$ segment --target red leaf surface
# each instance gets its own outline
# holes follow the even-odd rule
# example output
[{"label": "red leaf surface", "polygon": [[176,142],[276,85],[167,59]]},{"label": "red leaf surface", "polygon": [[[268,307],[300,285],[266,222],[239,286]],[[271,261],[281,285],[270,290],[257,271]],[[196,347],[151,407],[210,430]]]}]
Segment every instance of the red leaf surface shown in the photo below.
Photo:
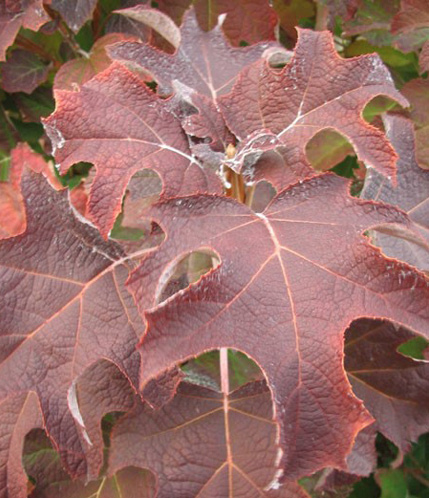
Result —
[{"label": "red leaf surface", "polygon": [[0,437],[1,441],[0,450],[0,496],[3,498],[27,498],[27,483],[28,479],[22,467],[22,456],[25,436],[32,428],[42,427],[42,418],[36,393],[31,392],[14,395],[0,401],[0,415],[1,419],[0,430]]},{"label": "red leaf surface", "polygon": [[[276,416],[282,427],[283,466],[287,477],[296,477],[326,466],[345,468],[344,460],[351,448],[356,434],[371,421],[361,402],[353,396],[343,368],[343,332],[351,321],[361,316],[387,318],[403,324],[423,334],[427,334],[429,319],[429,284],[425,276],[406,264],[384,258],[378,249],[368,244],[361,232],[378,225],[407,223],[406,215],[395,208],[351,198],[345,180],[330,174],[324,174],[296,185],[279,194],[260,216],[231,199],[207,196],[195,196],[163,202],[150,209],[149,213],[168,235],[160,248],[147,256],[141,267],[131,275],[129,285],[142,312],[146,311],[147,329],[140,348],[142,359],[142,385],[172,365],[210,349],[225,347],[241,350],[253,358],[263,370],[269,382],[276,408]],[[222,263],[198,281],[161,304],[157,304],[172,268],[185,254],[202,249],[215,251]],[[314,451],[314,440],[319,440],[318,451]]]},{"label": "red leaf surface", "polygon": [[117,244],[103,240],[96,229],[77,219],[69,203],[66,191],[54,191],[41,175],[26,170],[21,183],[26,206],[27,228],[22,235],[0,242],[0,306],[3,311],[0,318],[0,332],[2,340],[0,371],[0,399],[7,401],[12,396],[33,392],[37,394],[42,410],[44,423],[55,448],[59,450],[71,472],[80,475],[87,473],[82,455],[86,444],[81,435],[80,420],[75,401],[75,382],[88,366],[101,358],[111,360],[136,385],[138,381],[139,357],[135,350],[135,343],[142,333],[143,326],[132,299],[123,286],[132,264]]},{"label": "red leaf surface", "polygon": [[3,0],[0,5],[0,61],[5,61],[6,50],[13,42],[20,28],[23,27],[37,31],[42,25],[50,20],[50,18],[43,8],[43,0]]},{"label": "red leaf surface", "polygon": [[[376,54],[348,59],[341,59],[336,53],[330,33],[299,30],[299,38],[292,61],[281,71],[274,70],[264,61],[259,61],[243,70],[231,93],[218,99],[228,125],[235,135],[250,149],[259,149],[254,144],[269,131],[278,138],[272,140],[272,148],[283,145],[282,155],[286,166],[272,180],[279,189],[296,180],[313,172],[305,156],[305,146],[314,135],[324,129],[331,129],[346,137],[353,146],[360,160],[373,167],[385,175],[394,177],[396,154],[381,131],[365,122],[361,114],[366,104],[377,95],[385,95],[405,106],[407,102],[395,88],[389,73]],[[242,168],[242,164],[231,165],[239,172]],[[248,177],[256,172],[250,171]]]},{"label": "red leaf surface", "polygon": [[49,72],[49,67],[34,54],[24,50],[15,50],[7,61],[1,65],[1,85],[4,90],[9,93],[22,92],[29,94],[33,92],[38,86],[46,80]]},{"label": "red leaf surface", "polygon": [[88,218],[99,227],[103,236],[107,236],[121,208],[121,201],[130,178],[139,170],[149,168],[157,172],[163,182],[163,193],[168,196],[197,192],[221,192],[221,183],[212,171],[206,170],[190,155],[188,140],[180,125],[180,121],[169,110],[168,103],[151,92],[139,78],[117,62],[83,85],[79,92],[57,91],[55,95],[57,104],[56,111],[43,123],[52,142],[56,160],[60,165],[60,170],[63,174],[74,164],[80,161],[93,162],[97,172],[91,189],[87,212]]},{"label": "red leaf surface", "polygon": [[59,12],[69,27],[76,33],[77,33],[87,20],[91,18],[98,0],[50,0],[50,4],[52,8]]},{"label": "red leaf surface", "polygon": [[54,85],[54,90],[66,90],[75,91],[80,86],[88,81],[97,74],[108,68],[112,62],[106,51],[106,47],[114,43],[126,40],[132,39],[132,36],[116,33],[112,33],[98,39],[94,44],[88,57],[84,57],[72,60],[62,65],[55,76]]},{"label": "red leaf surface", "polygon": [[269,392],[264,383],[251,383],[227,396],[205,388],[183,383],[173,401],[161,410],[155,412],[146,405],[140,403],[135,412],[123,418],[114,429],[112,437],[111,471],[115,471],[130,463],[148,468],[157,475],[159,486],[157,498],[174,498],[225,496],[240,498],[266,497],[275,498],[309,498],[304,490],[295,483],[287,483],[279,489],[275,482],[277,450],[276,442],[278,429],[272,419],[272,406]]},{"label": "red leaf surface", "polygon": [[268,0],[236,0],[233,2],[226,0],[217,0],[213,2],[206,0],[196,0],[195,7],[197,16],[200,26],[207,31],[213,29],[218,22],[218,16],[225,13],[226,17],[222,24],[222,28],[226,36],[234,46],[238,46],[243,42],[250,44],[270,40],[275,40],[275,29],[278,23],[278,19],[276,13]]},{"label": "red leaf surface", "polygon": [[159,84],[159,93],[164,94],[171,94],[173,90],[173,81],[176,80],[197,92],[215,100],[221,95],[225,94],[231,89],[238,74],[243,68],[260,58],[266,49],[274,45],[270,43],[260,43],[251,47],[233,48],[225,38],[219,25],[207,33],[201,30],[196,19],[195,12],[192,10],[187,13],[181,28],[181,43],[175,54],[166,54],[146,44],[140,43],[122,43],[110,48],[109,52],[114,59],[140,66],[151,73]]},{"label": "red leaf surface", "polygon": [[392,33],[402,35],[395,41],[400,49],[407,52],[417,49],[429,38],[429,6],[427,0],[401,0],[401,9],[393,18],[391,27]]},{"label": "red leaf surface", "polygon": [[415,145],[413,125],[411,121],[401,116],[385,116],[384,121],[388,136],[399,155],[397,179],[397,186],[393,187],[389,181],[373,170],[368,171],[362,196],[367,199],[372,199],[395,205],[407,212],[422,239],[407,238],[405,233],[400,237],[376,231],[374,235],[375,242],[388,256],[393,257],[413,265],[424,271],[429,271],[429,171],[419,167],[415,158]]},{"label": "red leaf surface", "polygon": [[376,429],[392,441],[404,452],[410,451],[412,441],[417,441],[418,437],[429,430],[429,365],[425,362],[412,359],[397,352],[397,347],[415,336],[406,329],[384,321],[361,320],[351,326],[345,346],[345,367],[354,392],[364,403],[366,407],[376,420],[375,425]]}]

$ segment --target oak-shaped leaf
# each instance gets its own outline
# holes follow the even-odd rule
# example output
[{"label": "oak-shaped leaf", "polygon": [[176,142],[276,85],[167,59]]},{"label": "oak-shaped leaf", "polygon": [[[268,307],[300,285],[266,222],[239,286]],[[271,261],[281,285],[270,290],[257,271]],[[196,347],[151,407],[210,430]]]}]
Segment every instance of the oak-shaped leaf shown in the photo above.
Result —
[{"label": "oak-shaped leaf", "polygon": [[[234,200],[215,196],[192,196],[159,203],[149,210],[149,214],[166,231],[166,238],[159,248],[145,258],[141,266],[130,275],[129,286],[147,321],[147,328],[140,347],[142,357],[141,384],[145,384],[164,370],[203,351],[223,347],[240,350],[254,359],[264,372],[273,395],[276,419],[281,423],[282,462],[286,477],[297,477],[327,466],[346,469],[345,458],[351,449],[356,434],[373,420],[353,395],[343,367],[343,333],[351,321],[362,316],[391,319],[427,336],[429,320],[429,282],[424,275],[408,265],[386,258],[361,235],[374,226],[409,224],[407,216],[397,208],[349,197],[347,180],[331,174],[323,174],[290,187],[277,195],[262,214],[257,214]],[[213,251],[222,263],[195,283],[159,304],[160,296],[175,265],[186,255],[197,250]]]},{"label": "oak-shaped leaf", "polygon": [[5,61],[6,50],[13,42],[18,32],[21,27],[31,29],[35,31],[39,29],[42,25],[50,20],[50,18],[45,11],[43,7],[43,0],[6,0],[1,2],[0,7],[0,61]]},{"label": "oak-shaped leaf", "polygon": [[204,169],[191,155],[187,138],[181,127],[180,122],[169,110],[168,103],[153,93],[140,78],[116,62],[82,86],[77,92],[55,91],[57,107],[55,112],[43,122],[53,145],[55,158],[60,165],[60,170],[63,174],[74,164],[80,161],[93,162],[97,173],[91,188],[87,212],[88,218],[98,226],[104,237],[108,235],[121,208],[121,201],[130,178],[139,170],[149,168],[159,174],[163,183],[163,193],[169,196],[197,192],[217,192],[221,190],[220,182],[214,172]]},{"label": "oak-shaped leaf", "polygon": [[[407,101],[395,88],[393,81],[387,69],[376,54],[347,59],[339,57],[334,46],[332,36],[329,32],[317,32],[300,29],[297,45],[292,60],[280,71],[273,69],[262,59],[242,71],[231,93],[219,98],[219,104],[229,128],[249,148],[259,139],[258,131],[263,137],[268,129],[278,140],[272,140],[272,149],[282,147],[281,153],[286,166],[284,174],[272,178],[278,188],[283,188],[296,179],[311,175],[312,171],[305,154],[305,147],[310,139],[325,128],[341,134],[351,143],[359,159],[387,176],[394,177],[396,154],[382,132],[364,121],[362,117],[362,112],[367,103],[378,95],[386,95],[406,107]],[[239,171],[243,170],[243,159],[230,166]],[[259,179],[257,171],[250,171],[247,175]]]},{"label": "oak-shaped leaf", "polygon": [[399,447],[404,453],[410,450],[412,442],[417,441],[418,437],[429,430],[429,366],[427,362],[413,359],[396,351],[400,345],[415,337],[409,330],[385,321],[364,319],[352,324],[346,334],[345,353],[345,367],[354,393],[361,399],[375,420],[374,427]]},{"label": "oak-shaped leaf", "polygon": [[113,428],[109,471],[114,472],[131,463],[149,469],[157,476],[159,487],[157,498],[174,498],[225,496],[236,498],[270,497],[275,498],[308,498],[307,493],[297,484],[289,482],[280,487],[276,481],[277,439],[278,427],[272,419],[272,405],[269,391],[264,382],[254,382],[246,385],[228,395],[187,383],[182,383],[174,399],[162,409],[154,412],[148,405],[140,403],[134,412],[128,414]]},{"label": "oak-shaped leaf", "polygon": [[49,72],[49,66],[44,63],[37,55],[25,50],[15,50],[5,63],[1,63],[1,85],[4,90],[10,93],[20,92],[24,92],[28,94],[32,93],[38,86],[46,80]]},{"label": "oak-shaped leaf", "polygon": [[395,205],[407,212],[419,234],[422,238],[407,237],[405,233],[398,237],[394,234],[384,233],[382,229],[374,232],[374,242],[389,256],[399,259],[415,266],[424,271],[429,271],[429,171],[419,167],[415,158],[415,142],[413,126],[412,122],[402,116],[388,115],[384,118],[387,135],[399,156],[397,178],[397,187],[393,186],[388,180],[372,169],[368,171],[362,195],[365,199],[372,199]]},{"label": "oak-shaped leaf", "polygon": [[135,345],[144,328],[132,298],[123,285],[133,265],[116,242],[104,241],[97,230],[84,221],[79,221],[70,205],[66,190],[55,191],[42,175],[26,170],[23,176],[21,186],[26,209],[27,226],[23,234],[0,242],[0,304],[2,311],[0,319],[1,352],[0,361],[0,399],[6,402],[13,396],[34,392],[38,397],[45,427],[55,447],[60,453],[73,476],[87,474],[84,451],[88,443],[82,430],[80,417],[76,407],[76,380],[91,364],[102,358],[110,360],[125,374],[135,387],[138,383],[139,356],[135,350]]},{"label": "oak-shaped leaf", "polygon": [[180,30],[181,36],[181,42],[175,54],[166,54],[144,43],[121,43],[109,48],[109,52],[113,59],[139,66],[152,74],[159,86],[158,91],[162,94],[170,95],[173,91],[173,81],[176,80],[197,92],[210,98],[215,101],[220,96],[230,91],[238,74],[243,68],[259,59],[267,49],[278,45],[269,42],[261,43],[248,47],[233,48],[226,39],[219,24],[210,31],[205,32],[199,27],[194,10],[190,10],[186,15]]}]

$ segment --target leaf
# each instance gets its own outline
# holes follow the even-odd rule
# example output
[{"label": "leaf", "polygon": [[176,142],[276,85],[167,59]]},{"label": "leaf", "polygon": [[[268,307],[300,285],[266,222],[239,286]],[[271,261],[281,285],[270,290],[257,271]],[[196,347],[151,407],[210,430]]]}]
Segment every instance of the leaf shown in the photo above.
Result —
[{"label": "leaf", "polygon": [[[272,391],[276,416],[281,425],[282,462],[286,478],[295,478],[327,466],[345,469],[344,459],[351,449],[356,434],[372,420],[352,393],[343,368],[343,332],[351,321],[361,316],[389,318],[427,336],[429,313],[426,303],[429,296],[428,281],[423,274],[405,264],[387,259],[360,234],[369,228],[388,223],[408,225],[406,215],[395,208],[353,198],[348,195],[347,181],[332,174],[325,174],[295,185],[277,195],[261,215],[232,200],[213,196],[192,196],[159,203],[147,212],[166,231],[166,239],[160,247],[145,258],[141,267],[131,274],[129,285],[141,312],[145,313],[147,329],[140,348],[142,359],[141,382],[143,386],[165,369],[208,350],[223,347],[237,349],[252,357],[264,372]],[[220,265],[184,290],[159,304],[159,300],[171,270],[183,256],[202,249],[218,254]],[[319,441],[318,452],[313,451],[315,440]]]},{"label": "leaf", "polygon": [[109,53],[114,59],[139,66],[153,75],[159,86],[158,91],[162,94],[167,95],[173,93],[173,81],[176,80],[197,92],[214,100],[226,93],[231,89],[236,78],[241,69],[260,58],[266,49],[275,45],[271,43],[260,43],[252,47],[238,48],[233,48],[226,40],[219,25],[206,34],[199,26],[194,11],[189,10],[180,29],[181,37],[181,44],[174,54],[166,54],[146,44],[140,43],[122,43],[110,48]]},{"label": "leaf", "polygon": [[21,187],[26,207],[27,229],[22,235],[0,242],[0,307],[3,311],[0,317],[0,332],[2,339],[0,371],[0,399],[7,401],[12,396],[33,391],[38,395],[45,426],[54,445],[73,475],[84,475],[87,469],[83,459],[86,442],[74,401],[75,382],[88,366],[102,358],[109,360],[124,372],[135,387],[138,383],[139,358],[134,346],[144,329],[132,299],[123,286],[133,263],[115,242],[105,242],[93,227],[77,219],[69,203],[66,190],[54,191],[42,176],[27,170],[23,176]]},{"label": "leaf", "polygon": [[406,479],[404,474],[401,470],[389,469],[384,469],[378,473],[378,480],[379,480],[382,493],[381,494],[381,498],[407,498],[409,495],[407,487]]},{"label": "leaf", "polygon": [[145,168],[153,169],[163,180],[163,194],[168,196],[196,192],[221,192],[220,182],[213,172],[206,170],[191,156],[187,139],[180,125],[180,121],[169,110],[168,103],[151,92],[140,79],[124,67],[116,63],[83,85],[79,92],[55,91],[56,111],[43,123],[52,143],[56,160],[62,174],[80,160],[95,164],[96,175],[91,189],[87,213],[88,218],[99,227],[103,237],[108,235],[121,208],[121,201],[130,178],[138,171]]},{"label": "leaf", "polygon": [[415,125],[416,153],[417,162],[421,168],[429,169],[429,146],[428,148],[429,140],[429,97],[429,83],[423,79],[415,79],[410,81],[403,87],[402,91],[411,104],[410,116]]},{"label": "leaf", "polygon": [[227,0],[216,0],[214,3],[209,0],[195,0],[195,10],[200,26],[206,31],[212,30],[217,25],[219,16],[223,13],[226,17],[222,24],[222,28],[229,41],[235,46],[240,46],[243,42],[247,45],[269,40],[276,40],[275,29],[278,23],[278,19],[275,11],[267,0],[238,0],[231,2]]},{"label": "leaf", "polygon": [[134,38],[127,35],[116,33],[112,33],[99,38],[94,44],[88,57],[83,57],[66,62],[58,71],[55,77],[54,86],[54,90],[63,90],[76,91],[78,87],[84,84],[96,75],[109,67],[112,62],[106,52],[106,47],[114,43]]},{"label": "leaf", "polygon": [[6,399],[0,400],[0,414],[2,422],[0,425],[0,435],[1,439],[0,454],[0,496],[3,498],[27,498],[27,477],[22,467],[21,461],[25,435],[32,429],[38,427],[42,427],[42,419],[40,411],[40,407],[35,393],[31,391],[27,393],[13,395]]},{"label": "leaf", "polygon": [[164,37],[176,50],[180,43],[180,31],[172,19],[162,12],[156,9],[152,9],[146,5],[136,5],[136,6],[124,9],[116,10],[115,13],[122,15],[149,27],[149,28],[153,29]]},{"label": "leaf", "polygon": [[363,402],[375,420],[376,429],[393,442],[404,452],[411,450],[411,442],[417,441],[418,437],[429,430],[429,395],[429,366],[427,362],[415,360],[397,352],[397,348],[414,336],[409,330],[384,321],[362,320],[352,325],[346,334],[345,355],[345,367],[354,392]]},{"label": "leaf", "polygon": [[114,472],[131,462],[140,466],[148,468],[158,476],[159,489],[157,498],[198,496],[202,498],[212,496],[247,497],[309,498],[298,484],[288,483],[279,488],[274,482],[277,452],[276,444],[277,428],[272,419],[272,407],[269,392],[263,382],[249,384],[228,395],[190,384],[182,383],[176,396],[168,405],[156,412],[143,403],[138,406],[135,412],[126,416],[115,426],[112,436],[112,451],[110,459],[110,470]]},{"label": "leaf", "polygon": [[[299,30],[299,39],[293,58],[281,71],[271,69],[265,61],[258,61],[242,71],[231,93],[220,98],[219,104],[228,126],[237,137],[255,152],[259,148],[254,144],[269,132],[277,137],[271,140],[271,147],[279,149],[285,163],[279,175],[269,178],[266,173],[258,175],[257,168],[247,168],[244,172],[251,180],[264,178],[273,182],[277,188],[282,188],[300,178],[314,174],[306,158],[305,147],[309,140],[322,130],[331,129],[343,135],[353,146],[359,159],[386,175],[394,177],[396,157],[395,152],[381,131],[362,120],[362,112],[366,104],[377,95],[388,96],[403,105],[408,103],[395,88],[389,73],[376,54],[349,59],[342,59],[336,54],[331,33]],[[229,164],[238,172],[243,171],[243,160]]]},{"label": "leaf", "polygon": [[97,0],[51,0],[51,7],[60,13],[62,17],[73,32],[77,33],[84,24],[87,21],[92,18],[93,13],[96,6]]},{"label": "leaf", "polygon": [[15,50],[6,62],[1,65],[1,74],[2,76],[1,85],[4,90],[10,93],[19,92],[24,92],[28,94],[32,93],[40,84],[46,81],[49,71],[49,66],[40,60],[38,56],[30,52],[23,50]]},{"label": "leaf", "polygon": [[315,4],[309,0],[273,0],[273,7],[279,17],[280,26],[287,34],[290,39],[296,41],[297,35],[296,26],[298,26],[300,21],[305,18],[312,18],[315,13]]},{"label": "leaf", "polygon": [[389,256],[404,261],[415,266],[424,271],[429,271],[429,171],[421,169],[415,161],[415,147],[414,132],[412,123],[404,117],[391,115],[387,115],[384,119],[388,137],[399,155],[397,179],[397,186],[393,187],[391,183],[373,170],[368,171],[362,196],[367,199],[372,199],[395,205],[406,211],[421,237],[421,241],[415,237],[407,238],[406,234],[398,234],[400,237],[390,233],[383,233],[382,229],[374,233],[374,242]]},{"label": "leaf", "polygon": [[7,0],[1,3],[0,8],[0,61],[6,60],[6,50],[13,42],[18,32],[21,27],[27,28],[36,31],[45,23],[49,21],[49,17],[43,8],[43,0],[21,0],[13,1]]}]

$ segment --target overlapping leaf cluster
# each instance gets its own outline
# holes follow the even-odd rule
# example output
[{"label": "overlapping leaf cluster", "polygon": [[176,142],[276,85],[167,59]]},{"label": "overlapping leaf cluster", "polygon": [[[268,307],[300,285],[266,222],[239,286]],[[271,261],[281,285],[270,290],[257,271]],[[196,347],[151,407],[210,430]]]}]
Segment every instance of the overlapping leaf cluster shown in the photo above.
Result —
[{"label": "overlapping leaf cluster", "polygon": [[[4,183],[0,183],[0,340],[0,497],[207,497],[211,496],[304,498],[308,493],[296,480],[316,474],[311,491],[334,489],[372,473],[376,465],[375,438],[378,431],[405,453],[429,427],[429,370],[426,362],[398,352],[416,335],[429,339],[429,178],[422,162],[427,112],[414,103],[425,99],[426,79],[412,79],[399,93],[397,74],[386,67],[392,52],[341,58],[331,32],[300,28],[293,52],[295,18],[316,16],[316,24],[333,25],[339,6],[334,2],[273,2],[214,2],[212,9],[200,3],[160,1],[156,8],[137,2],[117,2],[115,13],[108,2],[6,1],[0,8],[1,87],[9,94],[0,116]],[[422,1],[408,0],[387,12],[379,2],[384,23],[378,34],[361,23],[370,5],[362,0],[342,11],[345,32],[366,33],[374,48],[387,32],[401,50],[420,50],[421,71],[426,70],[427,27],[413,24],[421,13],[429,15]],[[363,190],[352,197],[350,181],[335,174],[316,171],[308,159],[327,171],[353,149]],[[379,117],[376,102],[397,112]],[[356,39],[344,48],[344,55],[351,56]],[[54,88],[55,110],[48,94]]]}]

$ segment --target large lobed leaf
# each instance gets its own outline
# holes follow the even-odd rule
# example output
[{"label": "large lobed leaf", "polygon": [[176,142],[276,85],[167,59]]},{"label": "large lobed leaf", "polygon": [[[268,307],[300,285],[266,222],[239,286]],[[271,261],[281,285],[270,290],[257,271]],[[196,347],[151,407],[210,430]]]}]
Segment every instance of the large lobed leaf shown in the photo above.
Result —
[{"label": "large lobed leaf", "polygon": [[168,103],[151,92],[142,80],[121,65],[116,63],[83,85],[78,92],[55,91],[57,104],[56,111],[43,122],[53,144],[55,157],[60,166],[60,170],[63,174],[75,163],[81,161],[93,162],[97,171],[91,190],[87,213],[89,218],[99,227],[103,235],[107,236],[121,208],[121,203],[127,184],[134,173],[145,168],[152,168],[162,177],[165,195],[184,194],[197,191],[204,192],[220,192],[220,182],[213,172],[206,170],[190,155],[189,144],[178,119],[168,111]]},{"label": "large lobed leaf", "polygon": [[[9,400],[30,393],[36,393],[41,407],[44,425],[54,445],[60,452],[72,474],[85,475],[87,471],[83,455],[88,445],[82,436],[81,421],[75,400],[74,380],[90,365],[101,358],[109,359],[121,369],[136,387],[138,381],[139,359],[134,347],[144,328],[132,299],[123,286],[132,265],[120,247],[115,242],[105,242],[95,228],[77,219],[70,205],[66,191],[54,191],[42,176],[26,170],[21,183],[26,210],[27,224],[25,232],[16,237],[0,242],[0,306],[3,311],[0,320],[1,352],[0,365],[0,391],[2,418],[6,416]],[[9,485],[3,481],[7,477],[13,477],[13,472],[2,475],[1,488]],[[1,451],[6,451],[3,436]]]},{"label": "large lobed leaf", "polygon": [[[195,196],[163,202],[148,211],[167,233],[166,239],[158,250],[148,255],[141,267],[131,275],[129,285],[141,310],[145,312],[147,329],[140,348],[142,359],[142,386],[166,368],[208,349],[227,347],[244,351],[259,364],[268,380],[282,431],[283,467],[288,478],[304,475],[326,466],[345,468],[344,459],[350,450],[356,434],[372,421],[360,401],[353,397],[343,366],[343,332],[351,321],[362,316],[391,319],[427,336],[429,287],[426,277],[408,265],[386,258],[361,235],[363,231],[379,225],[408,223],[406,215],[396,208],[351,198],[344,179],[325,174],[296,185],[280,193],[260,216],[232,200],[207,196]],[[187,254],[201,249],[215,252],[222,263],[194,284],[162,303],[157,303],[174,265]],[[317,451],[313,443],[318,440]]]},{"label": "large lobed leaf", "polygon": [[[348,59],[343,59],[338,56],[330,33],[299,30],[299,38],[292,60],[280,71],[273,69],[263,60],[257,62],[242,71],[231,93],[218,99],[229,129],[245,144],[244,152],[231,162],[231,167],[244,173],[252,179],[268,178],[280,189],[301,177],[311,175],[312,170],[306,158],[305,148],[309,140],[324,129],[334,130],[344,136],[353,146],[359,159],[387,176],[395,177],[395,153],[381,131],[365,122],[362,117],[362,112],[366,104],[377,95],[385,95],[397,101],[402,105],[407,105],[406,99],[396,90],[389,72],[376,54]],[[243,168],[243,154],[257,154],[258,150],[266,150],[270,147],[278,149],[283,161],[280,168],[263,171]]]}]

